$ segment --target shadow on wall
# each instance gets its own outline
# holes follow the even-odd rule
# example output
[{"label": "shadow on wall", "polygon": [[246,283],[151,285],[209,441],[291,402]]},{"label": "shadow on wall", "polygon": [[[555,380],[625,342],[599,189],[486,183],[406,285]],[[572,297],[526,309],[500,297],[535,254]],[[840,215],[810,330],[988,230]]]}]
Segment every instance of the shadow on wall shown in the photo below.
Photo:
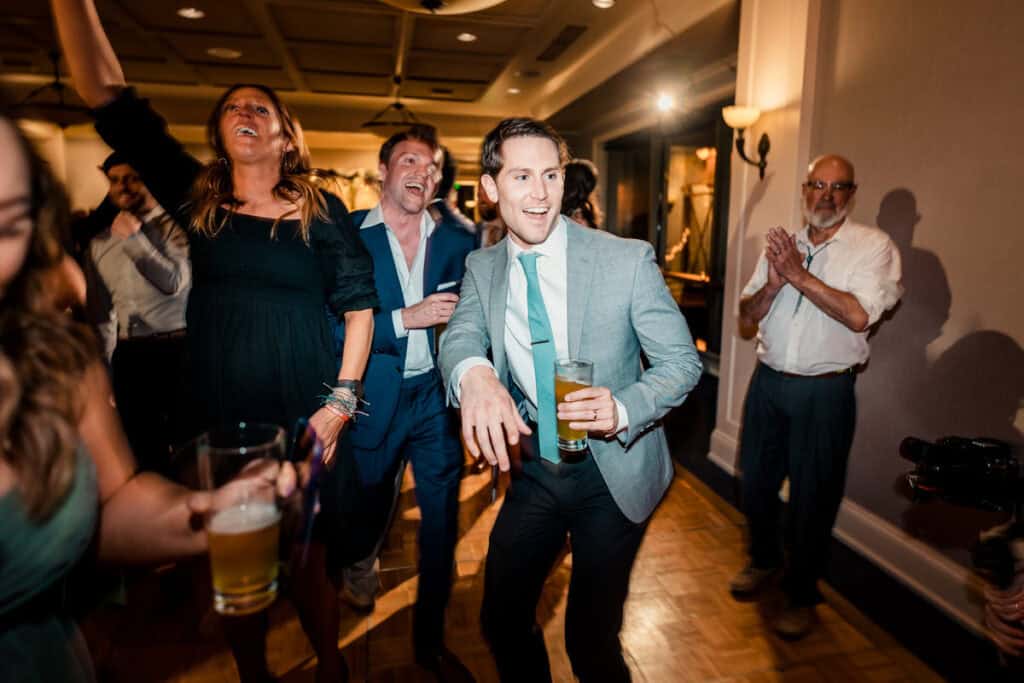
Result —
[{"label": "shadow on wall", "polygon": [[899,458],[897,450],[901,440],[908,434],[931,440],[951,434],[994,437],[1020,445],[1022,438],[1013,423],[1024,391],[1024,353],[1013,339],[997,331],[977,331],[960,339],[930,364],[926,354],[927,346],[939,337],[950,310],[952,295],[944,267],[934,253],[913,246],[913,233],[921,221],[914,193],[901,187],[884,195],[876,222],[892,238],[901,253],[905,294],[900,303],[873,335],[870,368],[858,378],[859,421],[846,494],[930,544],[953,552],[947,553],[962,564],[969,564],[967,550],[976,539],[978,531],[1004,520],[1004,515],[950,506],[940,502],[910,504],[903,476],[911,464]]}]

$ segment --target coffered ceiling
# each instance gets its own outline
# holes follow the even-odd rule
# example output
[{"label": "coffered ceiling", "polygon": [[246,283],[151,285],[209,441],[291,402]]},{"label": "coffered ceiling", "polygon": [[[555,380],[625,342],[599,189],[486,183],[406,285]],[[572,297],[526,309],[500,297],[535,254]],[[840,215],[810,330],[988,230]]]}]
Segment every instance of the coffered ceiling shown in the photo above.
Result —
[{"label": "coffered ceiling", "polygon": [[[376,0],[97,0],[99,12],[130,83],[136,85],[174,125],[202,124],[214,100],[226,86],[238,82],[260,82],[278,89],[309,130],[360,132],[361,124],[397,97],[420,118],[438,126],[446,136],[479,137],[499,119],[516,113],[548,117],[730,0],[619,0],[614,7],[601,11],[589,0],[508,0],[486,10],[463,15],[408,14]],[[49,55],[56,43],[47,1],[0,0],[0,83],[19,100],[50,79]],[[203,17],[189,20],[178,13],[184,6],[202,10]],[[45,90],[34,101],[55,102],[57,93]],[[45,108],[37,116],[48,118]]]}]

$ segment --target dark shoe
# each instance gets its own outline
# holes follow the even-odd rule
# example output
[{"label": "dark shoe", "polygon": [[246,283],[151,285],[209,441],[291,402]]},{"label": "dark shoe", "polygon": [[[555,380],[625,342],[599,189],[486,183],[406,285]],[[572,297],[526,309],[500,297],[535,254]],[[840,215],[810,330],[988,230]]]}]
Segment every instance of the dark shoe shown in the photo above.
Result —
[{"label": "dark shoe", "polygon": [[772,621],[772,628],[781,638],[791,641],[800,640],[810,632],[813,622],[813,607],[807,606],[800,606],[787,603],[782,612]]},{"label": "dark shoe", "polygon": [[749,564],[730,581],[729,588],[733,596],[738,599],[749,599],[756,595],[778,572],[778,568],[759,568]]},{"label": "dark shoe", "polygon": [[357,614],[367,615],[373,612],[375,608],[375,594],[364,595],[356,592],[346,583],[341,592],[341,599],[351,607]]},{"label": "dark shoe", "polygon": [[417,650],[416,657],[416,662],[419,668],[433,675],[439,683],[475,683],[475,679],[469,670],[454,653],[447,648],[442,646],[440,649],[426,652]]}]

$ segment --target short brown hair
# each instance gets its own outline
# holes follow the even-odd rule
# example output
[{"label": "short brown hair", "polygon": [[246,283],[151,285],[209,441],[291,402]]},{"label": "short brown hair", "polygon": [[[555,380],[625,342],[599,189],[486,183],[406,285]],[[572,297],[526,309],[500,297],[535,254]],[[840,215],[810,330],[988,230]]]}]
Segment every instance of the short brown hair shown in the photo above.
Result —
[{"label": "short brown hair", "polygon": [[385,166],[389,164],[394,148],[403,141],[413,140],[425,143],[436,157],[440,149],[436,128],[428,124],[414,124],[407,129],[394,134],[386,140],[379,150],[379,162]]},{"label": "short brown hair", "polygon": [[481,155],[481,167],[483,174],[495,177],[499,174],[503,166],[503,160],[501,154],[501,146],[508,139],[519,137],[538,137],[548,139],[554,143],[558,151],[560,165],[564,166],[569,158],[568,148],[564,139],[555,129],[545,122],[529,118],[510,118],[502,121],[491,131],[487,135],[483,141]]}]

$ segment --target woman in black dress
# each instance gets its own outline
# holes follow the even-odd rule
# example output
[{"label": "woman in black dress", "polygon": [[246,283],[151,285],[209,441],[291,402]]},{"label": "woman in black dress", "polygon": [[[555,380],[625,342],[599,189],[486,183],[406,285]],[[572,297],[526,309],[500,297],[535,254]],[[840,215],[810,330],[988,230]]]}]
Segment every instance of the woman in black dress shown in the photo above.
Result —
[{"label": "woman in black dress", "polygon": [[[327,447],[327,458],[338,448],[337,460],[349,460],[344,438],[335,443],[347,417],[335,405],[321,406],[319,396],[338,386],[357,390],[368,358],[376,297],[370,260],[340,200],[318,188],[318,174],[312,170],[300,127],[271,89],[261,86],[234,86],[221,97],[210,117],[207,136],[219,159],[204,168],[167,131],[165,121],[126,85],[121,67],[99,22],[93,0],[52,0],[60,37],[77,92],[96,111],[97,129],[108,144],[127,158],[161,205],[189,227],[193,282],[186,317],[196,403],[206,426],[239,420],[275,422],[288,429],[298,417],[307,416]],[[318,654],[317,681],[343,680],[348,677],[336,647],[339,619],[336,591],[327,579],[324,543],[314,543],[306,567],[296,568],[291,589],[302,623]],[[267,679],[262,642],[232,642],[243,680]],[[317,538],[333,538],[339,467],[322,483],[323,504]],[[344,320],[346,331],[342,365],[338,370],[325,307]]]}]

